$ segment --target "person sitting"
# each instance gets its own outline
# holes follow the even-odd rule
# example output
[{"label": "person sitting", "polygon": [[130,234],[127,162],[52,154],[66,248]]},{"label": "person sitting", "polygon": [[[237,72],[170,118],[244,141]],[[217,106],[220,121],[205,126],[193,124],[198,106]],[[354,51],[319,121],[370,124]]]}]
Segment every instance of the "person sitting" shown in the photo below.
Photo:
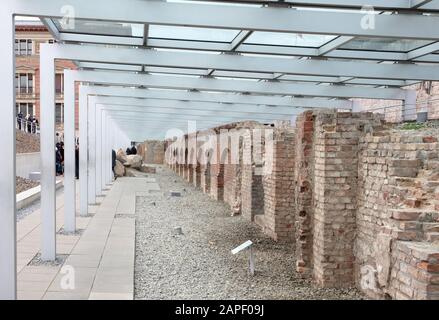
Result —
[{"label": "person sitting", "polygon": [[131,155],[131,148],[128,147],[126,150],[126,155]]},{"label": "person sitting", "polygon": [[137,154],[137,150],[134,144],[133,145],[130,151],[130,154],[135,155]]}]

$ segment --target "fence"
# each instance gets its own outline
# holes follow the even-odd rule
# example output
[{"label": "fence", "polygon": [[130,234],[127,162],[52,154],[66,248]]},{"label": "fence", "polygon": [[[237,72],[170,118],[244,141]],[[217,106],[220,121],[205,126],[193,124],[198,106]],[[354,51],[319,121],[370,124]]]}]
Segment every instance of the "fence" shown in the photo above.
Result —
[{"label": "fence", "polygon": [[18,118],[17,116],[16,121],[16,129],[32,134],[39,134],[40,132],[40,127],[38,123],[29,121],[23,118]]},{"label": "fence", "polygon": [[361,111],[364,112],[369,112],[380,113],[384,114],[385,120],[389,122],[395,123],[399,123],[407,121],[416,121],[419,113],[427,113],[427,120],[439,120],[439,98],[431,99],[427,101],[418,101],[414,104],[403,105],[402,103],[393,105],[384,106],[367,108],[363,107]]}]

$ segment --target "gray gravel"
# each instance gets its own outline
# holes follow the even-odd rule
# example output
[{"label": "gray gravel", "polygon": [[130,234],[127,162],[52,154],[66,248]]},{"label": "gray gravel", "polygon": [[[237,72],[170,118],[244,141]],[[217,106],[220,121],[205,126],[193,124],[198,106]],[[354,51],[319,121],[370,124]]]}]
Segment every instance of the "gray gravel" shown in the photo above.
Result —
[{"label": "gray gravel", "polygon": [[[230,208],[224,203],[215,201],[184,181],[167,168],[159,168],[158,173],[148,175],[157,179],[162,192],[152,193],[149,197],[137,197],[136,219],[135,299],[364,299],[356,289],[321,289],[312,286],[310,282],[298,278],[295,273],[294,248],[276,243],[261,233],[255,225],[245,220],[242,216],[232,217]],[[248,260],[246,252],[233,256],[229,250],[250,239],[255,243],[254,247],[256,272],[254,277],[248,275],[247,266]],[[169,197],[169,191],[181,191],[181,197]],[[182,235],[175,230],[181,227]]]}]

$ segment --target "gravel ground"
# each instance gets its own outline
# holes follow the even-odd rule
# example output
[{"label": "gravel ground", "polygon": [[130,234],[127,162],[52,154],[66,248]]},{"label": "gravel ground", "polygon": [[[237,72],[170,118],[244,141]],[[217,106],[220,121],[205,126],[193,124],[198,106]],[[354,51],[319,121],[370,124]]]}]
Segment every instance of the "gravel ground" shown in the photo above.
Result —
[{"label": "gravel ground", "polygon": [[28,153],[39,152],[40,150],[40,137],[37,135],[32,135],[19,130],[16,130],[16,153]]},{"label": "gravel ground", "polygon": [[[294,248],[278,244],[262,234],[255,225],[245,220],[242,216],[232,217],[230,210],[226,204],[216,201],[189,185],[167,168],[159,168],[157,174],[148,174],[158,180],[162,193],[153,192],[149,197],[137,197],[136,219],[135,299],[361,299],[365,298],[355,289],[321,289],[312,286],[310,282],[298,278],[294,271]],[[255,243],[254,248],[256,273],[253,277],[248,274],[248,254],[244,252],[233,256],[229,250],[250,239]],[[182,191],[182,197],[169,197],[169,191]],[[184,234],[178,235],[175,231],[175,227],[181,227]]]},{"label": "gravel ground", "polygon": [[37,181],[35,181],[27,179],[20,177],[17,176],[16,179],[16,194],[18,194],[25,191],[38,186],[40,183]]}]

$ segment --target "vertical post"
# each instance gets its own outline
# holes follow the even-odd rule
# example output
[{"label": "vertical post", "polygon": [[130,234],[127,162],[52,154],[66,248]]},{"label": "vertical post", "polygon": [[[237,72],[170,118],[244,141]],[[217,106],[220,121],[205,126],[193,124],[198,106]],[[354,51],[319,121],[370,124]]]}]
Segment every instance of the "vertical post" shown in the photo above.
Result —
[{"label": "vertical post", "polygon": [[56,257],[56,207],[55,182],[56,178],[55,171],[55,108],[55,63],[50,46],[47,44],[40,45],[40,74],[41,78],[40,91],[41,110],[40,111],[41,122],[40,126],[41,150],[41,231],[42,238],[41,255],[42,260],[47,261],[54,261]]},{"label": "vertical post", "polygon": [[105,185],[107,186],[110,184],[111,180],[111,175],[112,155],[112,149],[110,146],[110,129],[108,116],[106,112],[104,110],[103,115],[105,130],[105,136],[104,134],[105,140],[105,151],[106,157],[105,178]]},{"label": "vertical post", "polygon": [[[102,195],[102,155],[102,118],[101,107],[98,103],[94,103],[90,106],[95,109],[96,121],[95,120],[96,126],[95,125],[96,139],[96,146],[95,150],[96,164],[95,166],[96,170],[96,195],[98,196]],[[96,101],[95,99],[92,100]]]},{"label": "vertical post", "polygon": [[0,89],[2,100],[0,123],[0,144],[3,150],[3,154],[0,158],[0,167],[4,169],[0,177],[0,184],[1,188],[0,199],[0,300],[6,299],[11,300],[16,299],[16,220],[15,171],[16,173],[15,162],[16,157],[15,150],[15,99],[14,76],[15,65],[14,46],[14,24],[12,13],[9,8],[2,8],[0,14],[0,33],[2,36],[2,50],[0,50],[0,63],[1,67],[0,78]]},{"label": "vertical post", "polygon": [[65,158],[64,165],[65,163],[64,180],[64,195],[65,199],[64,210],[64,229],[68,232],[75,232],[76,228],[76,193],[75,170],[75,83],[71,73],[67,70],[64,74],[64,132]]},{"label": "vertical post", "polygon": [[94,99],[87,97],[88,115],[88,138],[89,136],[88,145],[88,155],[89,159],[88,164],[88,196],[89,204],[96,204],[96,128],[95,130],[96,122],[96,113],[95,104],[91,101],[89,101]]},{"label": "vertical post", "polygon": [[88,149],[88,112],[87,99],[86,88],[81,85],[79,89],[79,160],[80,170],[79,174],[80,192],[80,216],[88,216]]}]

